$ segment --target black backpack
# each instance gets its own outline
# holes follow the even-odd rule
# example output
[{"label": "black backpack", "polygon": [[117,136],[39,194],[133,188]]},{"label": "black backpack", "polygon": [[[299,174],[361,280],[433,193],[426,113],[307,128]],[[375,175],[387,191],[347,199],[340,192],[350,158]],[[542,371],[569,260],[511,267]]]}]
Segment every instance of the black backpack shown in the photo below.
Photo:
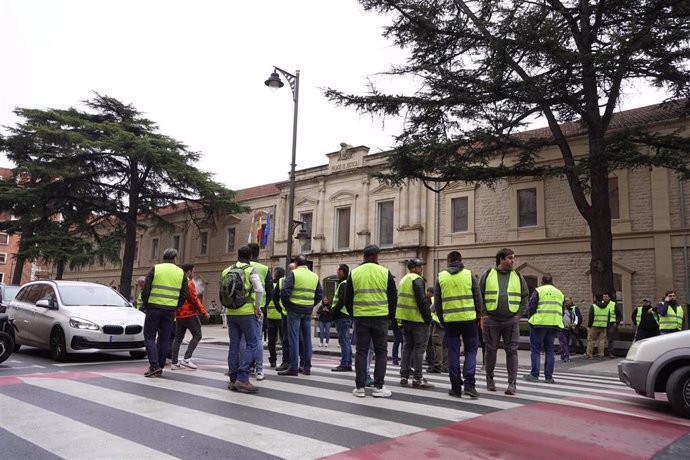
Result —
[{"label": "black backpack", "polygon": [[237,309],[245,305],[250,293],[245,287],[246,274],[245,269],[251,266],[248,264],[241,266],[236,264],[229,269],[221,279],[220,290],[220,302],[224,307],[232,309]]}]

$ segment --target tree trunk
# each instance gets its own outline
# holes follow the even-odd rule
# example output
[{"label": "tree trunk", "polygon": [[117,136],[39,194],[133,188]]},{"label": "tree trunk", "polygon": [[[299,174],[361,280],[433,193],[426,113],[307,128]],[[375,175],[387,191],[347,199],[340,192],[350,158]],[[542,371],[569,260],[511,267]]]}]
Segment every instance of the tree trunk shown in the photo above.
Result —
[{"label": "tree trunk", "polygon": [[62,280],[63,278],[65,267],[65,259],[61,259],[56,261],[56,274],[55,279],[58,280]]},{"label": "tree trunk", "polygon": [[130,212],[126,219],[125,226],[124,251],[122,261],[122,268],[120,280],[119,292],[128,300],[131,298],[131,289],[133,270],[133,265],[135,256],[136,238],[136,212],[133,217]]},{"label": "tree trunk", "polygon": [[15,255],[15,262],[16,262],[12,276],[11,284],[20,285],[25,261],[25,257],[23,256]]}]

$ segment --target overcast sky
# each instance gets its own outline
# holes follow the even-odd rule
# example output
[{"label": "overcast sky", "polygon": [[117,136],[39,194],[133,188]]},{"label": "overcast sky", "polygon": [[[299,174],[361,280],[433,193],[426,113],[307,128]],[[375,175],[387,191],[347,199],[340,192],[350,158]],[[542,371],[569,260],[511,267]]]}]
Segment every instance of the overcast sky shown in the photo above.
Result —
[{"label": "overcast sky", "polygon": [[[288,179],[292,143],[293,99],[288,85],[273,93],[264,84],[275,65],[294,74],[297,69],[301,70],[297,148],[297,170],[326,163],[325,154],[339,150],[339,142],[369,146],[373,152],[390,149],[402,123],[399,119],[381,120],[333,105],[324,99],[322,88],[330,87],[359,94],[366,91],[367,78],[405,60],[403,52],[380,35],[387,18],[365,12],[356,0],[171,1],[167,0],[0,0],[0,125],[15,125],[18,120],[12,112],[15,107],[42,108],[83,107],[80,101],[93,97],[93,90],[131,104],[159,125],[161,132],[202,153],[198,168],[215,173],[215,179],[234,190]],[[626,100],[629,108],[659,101],[638,89]],[[396,89],[386,77],[375,80],[386,89]],[[12,166],[4,157],[0,157],[0,166]]]}]

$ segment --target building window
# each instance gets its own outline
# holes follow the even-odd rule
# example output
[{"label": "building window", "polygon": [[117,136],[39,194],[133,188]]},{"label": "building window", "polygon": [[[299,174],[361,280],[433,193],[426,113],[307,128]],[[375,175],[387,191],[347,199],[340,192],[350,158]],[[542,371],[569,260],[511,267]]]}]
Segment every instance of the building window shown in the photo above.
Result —
[{"label": "building window", "polygon": [[173,248],[179,252],[180,248],[180,235],[173,235],[172,240],[172,248]]},{"label": "building window", "polygon": [[469,197],[452,198],[452,233],[463,232],[467,232],[469,228],[468,213]]},{"label": "building window", "polygon": [[517,191],[518,205],[518,227],[537,226],[537,192],[536,188],[525,188]]},{"label": "building window", "polygon": [[344,208],[338,208],[336,212],[336,249],[341,250],[350,248],[350,207],[346,207]]},{"label": "building window", "polygon": [[390,246],[393,244],[394,226],[394,201],[378,202],[378,240],[380,246]]},{"label": "building window", "polygon": [[307,213],[300,213],[300,221],[304,222],[304,228],[309,236],[309,238],[305,239],[301,247],[302,252],[310,252],[312,247],[311,242],[313,215],[311,212]]},{"label": "building window", "polygon": [[229,228],[227,229],[226,230],[226,253],[234,253],[235,249],[236,228]]},{"label": "building window", "polygon": [[9,241],[9,235],[6,233],[0,233],[0,245],[8,245]]},{"label": "building window", "polygon": [[609,202],[611,214],[611,219],[620,219],[620,203],[619,186],[618,177],[608,177],[609,198]]},{"label": "building window", "polygon": [[159,243],[159,239],[154,237],[151,241],[151,260],[157,260],[158,258]]},{"label": "building window", "polygon": [[203,255],[202,256],[207,254],[208,244],[208,232],[200,232],[199,237],[199,255]]},{"label": "building window", "polygon": [[7,254],[5,253],[0,253],[0,264],[6,264],[7,262]]},{"label": "building window", "polygon": [[5,274],[4,273],[0,273],[0,283],[4,283],[4,278]]}]

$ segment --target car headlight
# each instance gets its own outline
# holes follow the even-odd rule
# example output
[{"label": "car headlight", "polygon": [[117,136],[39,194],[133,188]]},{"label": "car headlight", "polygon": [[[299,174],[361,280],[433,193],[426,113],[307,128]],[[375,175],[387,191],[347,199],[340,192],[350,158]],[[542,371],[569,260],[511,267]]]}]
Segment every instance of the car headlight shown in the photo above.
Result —
[{"label": "car headlight", "polygon": [[637,360],[637,356],[639,351],[640,345],[641,344],[637,341],[636,341],[631,344],[625,359],[633,361]]},{"label": "car headlight", "polygon": [[99,330],[99,326],[96,324],[90,321],[75,317],[71,317],[69,321],[69,325],[74,328],[79,329],[95,330]]}]

